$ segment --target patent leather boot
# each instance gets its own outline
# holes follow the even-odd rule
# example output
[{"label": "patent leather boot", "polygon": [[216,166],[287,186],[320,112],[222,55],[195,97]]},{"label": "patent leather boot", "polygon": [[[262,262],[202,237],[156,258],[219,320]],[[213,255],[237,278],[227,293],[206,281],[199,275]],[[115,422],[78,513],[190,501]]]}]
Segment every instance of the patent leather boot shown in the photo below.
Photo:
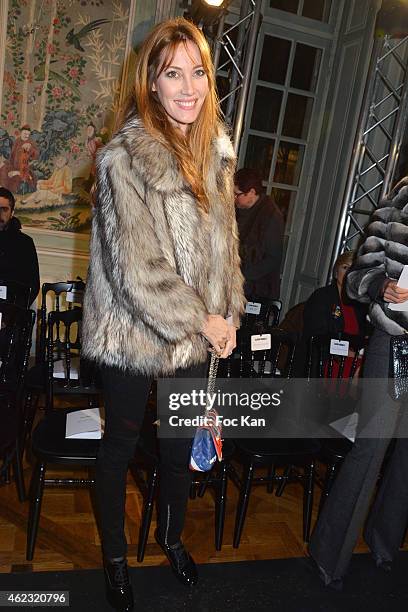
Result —
[{"label": "patent leather boot", "polygon": [[161,541],[156,530],[155,537],[157,542],[169,560],[171,567],[176,576],[184,585],[193,586],[197,583],[198,579],[197,569],[194,561],[183,545],[181,541],[180,541],[173,545],[168,545]]},{"label": "patent leather boot", "polygon": [[106,587],[106,592],[108,601],[113,608],[119,612],[127,612],[133,610],[134,604],[133,594],[128,573],[127,561],[124,558],[120,560],[107,560],[104,564],[104,568]]}]

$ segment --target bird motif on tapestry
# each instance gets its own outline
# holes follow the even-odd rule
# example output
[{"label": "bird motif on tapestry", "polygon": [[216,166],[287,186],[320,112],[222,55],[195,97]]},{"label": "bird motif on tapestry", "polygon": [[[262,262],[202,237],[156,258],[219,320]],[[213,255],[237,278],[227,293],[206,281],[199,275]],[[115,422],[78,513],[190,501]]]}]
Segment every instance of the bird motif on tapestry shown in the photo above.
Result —
[{"label": "bird motif on tapestry", "polygon": [[106,19],[99,19],[90,22],[75,33],[73,28],[67,33],[66,38],[66,45],[72,45],[79,51],[85,52],[85,49],[81,46],[80,39],[85,37],[92,31],[98,29],[101,25],[111,22]]}]

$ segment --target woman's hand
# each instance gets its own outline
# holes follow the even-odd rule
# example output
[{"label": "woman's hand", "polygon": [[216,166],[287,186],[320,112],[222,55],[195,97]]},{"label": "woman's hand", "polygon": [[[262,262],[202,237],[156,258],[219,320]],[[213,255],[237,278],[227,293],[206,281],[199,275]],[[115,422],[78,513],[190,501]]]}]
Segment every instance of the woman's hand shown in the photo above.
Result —
[{"label": "woman's hand", "polygon": [[397,280],[387,279],[384,284],[383,289],[383,295],[384,301],[392,303],[400,303],[404,302],[408,300],[408,289],[402,288],[397,286]]},{"label": "woman's hand", "polygon": [[236,347],[236,328],[234,325],[228,324],[229,331],[229,335],[225,348],[219,356],[221,358],[226,358],[230,356],[233,351]]},{"label": "woman's hand", "polygon": [[230,326],[224,318],[220,315],[208,315],[207,319],[201,332],[204,337],[208,340],[211,346],[215,349],[217,353],[221,355],[225,352],[228,342],[230,339]]}]

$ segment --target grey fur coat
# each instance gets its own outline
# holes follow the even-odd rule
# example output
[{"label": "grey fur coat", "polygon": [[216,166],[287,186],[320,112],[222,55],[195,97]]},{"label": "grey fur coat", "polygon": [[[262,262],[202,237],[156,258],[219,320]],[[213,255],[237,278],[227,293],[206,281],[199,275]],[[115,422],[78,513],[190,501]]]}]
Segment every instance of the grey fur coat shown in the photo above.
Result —
[{"label": "grey fur coat", "polygon": [[233,197],[233,177],[235,158],[230,139],[222,132],[212,143],[212,163],[205,181],[210,203],[209,215],[202,213],[193,194],[180,173],[175,157],[160,143],[148,134],[140,120],[136,117],[130,120],[100,153],[97,162],[97,204],[92,226],[89,270],[84,305],[83,338],[83,355],[99,363],[129,369],[137,373],[148,375],[172,374],[174,370],[202,362],[207,358],[208,342],[199,334],[207,314],[232,315],[238,319],[244,305]]},{"label": "grey fur coat", "polygon": [[374,326],[392,335],[399,335],[408,329],[408,312],[391,311],[380,295],[380,289],[387,278],[398,280],[404,265],[408,263],[408,186],[403,186],[392,198],[383,200],[371,219],[366,232],[366,238],[359,250],[354,265],[347,278],[347,288],[349,296],[363,302],[370,302],[369,317]]}]

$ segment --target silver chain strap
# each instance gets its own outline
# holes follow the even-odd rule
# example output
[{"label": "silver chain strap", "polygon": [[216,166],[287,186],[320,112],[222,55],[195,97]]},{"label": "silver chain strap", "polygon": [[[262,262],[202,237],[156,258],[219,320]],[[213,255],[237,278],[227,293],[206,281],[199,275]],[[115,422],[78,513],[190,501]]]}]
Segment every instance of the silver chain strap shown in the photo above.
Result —
[{"label": "silver chain strap", "polygon": [[217,374],[219,362],[219,358],[214,350],[211,350],[211,358],[208,375],[207,393],[207,397],[206,410],[209,410],[208,394],[212,394],[215,390],[215,385]]}]

